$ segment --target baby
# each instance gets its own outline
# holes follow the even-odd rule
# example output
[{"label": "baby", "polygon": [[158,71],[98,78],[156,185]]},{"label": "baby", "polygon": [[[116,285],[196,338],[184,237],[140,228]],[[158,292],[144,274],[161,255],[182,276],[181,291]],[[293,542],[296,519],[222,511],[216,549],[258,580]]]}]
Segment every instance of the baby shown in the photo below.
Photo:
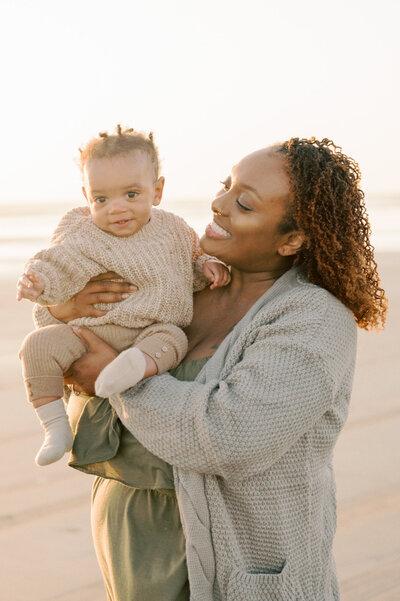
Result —
[{"label": "baby", "polygon": [[[118,125],[116,135],[102,133],[80,150],[83,190],[88,206],[73,209],[62,218],[53,235],[50,247],[37,253],[27,264],[17,286],[17,300],[25,298],[46,306],[64,302],[80,291],[91,278],[107,271],[114,271],[139,289],[118,303],[96,305],[101,316],[76,319],[67,324],[50,325],[30,333],[24,341],[20,352],[28,398],[32,403],[45,432],[45,439],[36,457],[36,463],[41,466],[57,461],[72,447],[73,438],[63,402],[63,375],[74,361],[87,352],[84,344],[70,326],[86,325],[120,353],[99,375],[95,384],[96,395],[104,397],[121,392],[154,372],[160,374],[176,366],[187,353],[187,339],[182,329],[191,322],[193,305],[192,294],[212,282],[212,287],[229,284],[230,276],[227,266],[202,253],[197,235],[184,220],[174,214],[153,208],[161,203],[165,178],[159,176],[158,152],[151,133],[148,137],[131,129],[123,131]],[[154,371],[148,370],[149,359]]]}]

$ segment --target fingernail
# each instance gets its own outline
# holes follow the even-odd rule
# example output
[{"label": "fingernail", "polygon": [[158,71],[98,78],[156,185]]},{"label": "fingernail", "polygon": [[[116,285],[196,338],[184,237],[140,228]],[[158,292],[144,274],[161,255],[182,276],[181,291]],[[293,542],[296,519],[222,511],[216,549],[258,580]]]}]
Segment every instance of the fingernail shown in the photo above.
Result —
[{"label": "fingernail", "polygon": [[80,332],[81,330],[82,329],[78,326],[72,326],[72,330],[76,332]]},{"label": "fingernail", "polygon": [[125,299],[129,297],[130,295],[126,293],[125,293],[120,296],[124,299]]},{"label": "fingernail", "polygon": [[134,285],[130,285],[129,288],[130,290],[135,291],[137,290],[137,287]]}]

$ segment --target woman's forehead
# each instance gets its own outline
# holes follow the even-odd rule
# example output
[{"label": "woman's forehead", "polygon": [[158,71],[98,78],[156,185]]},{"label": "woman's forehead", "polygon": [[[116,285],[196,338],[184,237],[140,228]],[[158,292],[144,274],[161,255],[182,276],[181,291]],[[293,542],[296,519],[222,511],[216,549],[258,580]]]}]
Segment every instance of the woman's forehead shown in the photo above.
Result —
[{"label": "woman's forehead", "polygon": [[254,152],[246,156],[235,165],[232,170],[232,177],[235,184],[240,185],[248,186],[256,189],[258,194],[262,197],[269,196],[286,196],[290,194],[289,178],[285,168],[284,158],[270,148],[265,148]]}]

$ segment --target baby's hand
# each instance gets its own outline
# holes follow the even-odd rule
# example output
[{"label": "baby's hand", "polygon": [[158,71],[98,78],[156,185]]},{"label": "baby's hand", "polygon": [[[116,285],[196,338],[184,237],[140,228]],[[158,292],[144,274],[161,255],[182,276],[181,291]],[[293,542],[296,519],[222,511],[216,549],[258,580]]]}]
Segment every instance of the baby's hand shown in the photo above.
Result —
[{"label": "baby's hand", "polygon": [[215,261],[210,260],[204,263],[202,270],[205,277],[209,279],[212,283],[210,287],[211,290],[217,287],[225,286],[229,283],[231,278],[229,270],[225,265]]},{"label": "baby's hand", "polygon": [[16,298],[18,302],[23,299],[23,298],[34,301],[38,298],[43,291],[45,286],[45,282],[43,277],[39,273],[35,272],[25,272],[19,279],[17,283],[17,294]]}]

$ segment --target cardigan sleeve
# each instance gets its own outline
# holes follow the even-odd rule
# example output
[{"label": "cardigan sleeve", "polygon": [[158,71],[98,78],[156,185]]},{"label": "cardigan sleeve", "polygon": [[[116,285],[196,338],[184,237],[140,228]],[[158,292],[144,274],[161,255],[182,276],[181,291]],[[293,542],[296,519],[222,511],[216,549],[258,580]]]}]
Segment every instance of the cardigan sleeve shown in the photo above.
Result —
[{"label": "cardigan sleeve", "polygon": [[[302,327],[297,336],[294,328],[289,334],[278,323],[260,327],[249,345],[245,348],[241,358],[224,378],[203,384],[196,382],[181,382],[168,375],[157,376],[110,400],[125,425],[141,443],[153,453],[175,466],[185,470],[231,478],[239,478],[266,470],[281,458],[290,447],[313,426],[334,403],[336,394],[343,377],[343,371],[348,371],[353,353],[351,340],[348,349],[338,350],[333,330],[327,333],[320,329],[314,334],[324,339],[324,344],[311,345]],[[336,362],[331,370],[328,365],[330,361]]]}]

